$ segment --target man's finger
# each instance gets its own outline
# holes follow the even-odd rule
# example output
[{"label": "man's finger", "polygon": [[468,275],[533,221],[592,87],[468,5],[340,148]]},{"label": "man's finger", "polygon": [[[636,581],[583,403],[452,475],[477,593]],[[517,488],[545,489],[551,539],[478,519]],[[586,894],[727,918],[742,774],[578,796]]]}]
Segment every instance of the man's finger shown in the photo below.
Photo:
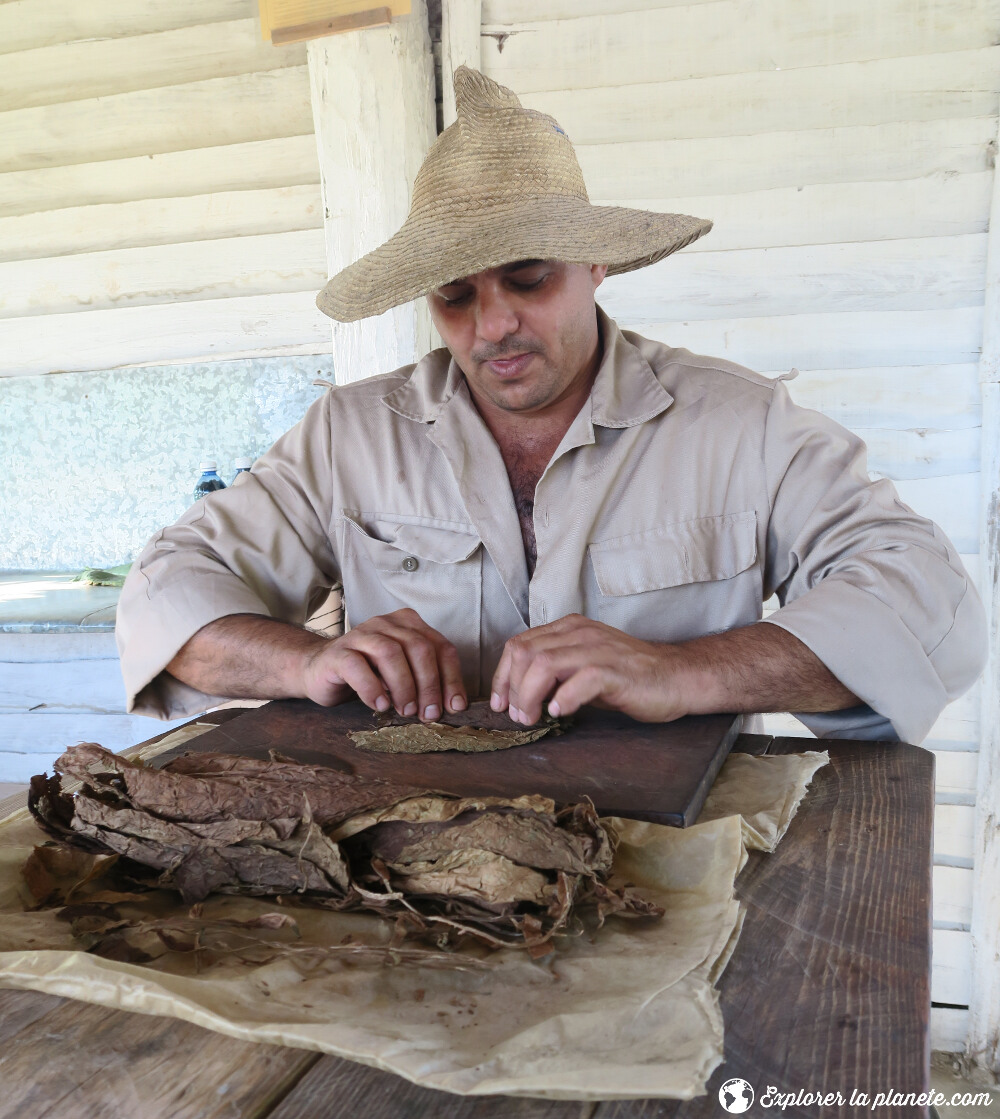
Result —
[{"label": "man's finger", "polygon": [[432,720],[440,718],[443,700],[437,649],[433,640],[422,629],[403,630],[397,637],[401,644],[415,684],[417,713],[421,719]]},{"label": "man's finger", "polygon": [[519,681],[512,676],[510,688],[510,703],[519,713],[519,721],[530,725],[538,721],[544,713],[546,699],[551,696],[558,685],[594,659],[594,649],[592,645],[577,644],[576,636],[562,635],[557,642],[538,649],[525,669]]},{"label": "man's finger", "polygon": [[442,640],[437,643],[437,657],[445,709],[450,712],[464,711],[468,705],[468,699],[462,675],[460,659],[456,647],[446,640]]},{"label": "man's finger", "polygon": [[400,714],[408,717],[418,714],[418,689],[406,652],[397,639],[384,633],[355,634],[353,630],[349,635],[352,647],[363,655],[371,667],[384,681],[394,708]]},{"label": "man's finger", "polygon": [[491,684],[491,697],[490,704],[493,711],[500,712],[507,710],[509,703],[509,692],[510,674],[512,657],[510,639],[505,645]]},{"label": "man's finger", "polygon": [[[322,681],[330,695],[341,681],[349,686],[367,706],[378,711],[388,710],[390,703],[384,683],[375,673],[365,657],[352,649],[342,649],[335,662],[331,657],[330,665],[321,667]],[[321,698],[314,696],[315,701],[323,705],[330,705]]]},{"label": "man's finger", "polygon": [[602,697],[610,685],[609,670],[601,666],[591,665],[581,668],[572,674],[557,687],[548,704],[548,713],[554,717],[573,715],[584,705],[593,703]]}]

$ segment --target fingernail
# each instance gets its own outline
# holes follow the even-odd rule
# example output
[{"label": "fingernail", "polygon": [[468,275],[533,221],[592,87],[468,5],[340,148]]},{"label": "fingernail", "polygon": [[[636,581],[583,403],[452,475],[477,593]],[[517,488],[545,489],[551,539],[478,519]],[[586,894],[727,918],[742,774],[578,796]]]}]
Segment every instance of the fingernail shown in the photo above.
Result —
[{"label": "fingernail", "polygon": [[403,708],[402,715],[405,717],[411,717],[417,713],[417,705],[415,702],[411,702]]},{"label": "fingernail", "polygon": [[557,718],[560,716],[561,711],[558,703],[554,700],[549,702],[548,707],[548,712],[550,716]]},{"label": "fingernail", "polygon": [[490,703],[491,709],[498,712],[502,710],[502,700],[497,692],[492,693]]},{"label": "fingernail", "polygon": [[440,715],[440,711],[437,705],[429,705],[424,710],[424,718],[430,721],[436,720]]},{"label": "fingernail", "polygon": [[521,721],[522,717],[521,712],[515,707],[512,706],[508,708],[508,714],[510,718],[514,721]]},{"label": "fingernail", "polygon": [[390,706],[388,698],[383,695],[381,695],[376,698],[375,703],[376,709],[380,712],[385,712]]},{"label": "fingernail", "polygon": [[456,694],[452,697],[450,702],[452,711],[456,712],[465,710],[467,705],[464,697]]}]

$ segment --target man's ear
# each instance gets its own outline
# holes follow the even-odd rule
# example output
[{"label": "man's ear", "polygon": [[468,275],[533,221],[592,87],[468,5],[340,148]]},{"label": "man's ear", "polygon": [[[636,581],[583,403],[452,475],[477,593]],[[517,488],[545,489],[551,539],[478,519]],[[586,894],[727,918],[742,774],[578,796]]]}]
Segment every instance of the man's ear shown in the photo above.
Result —
[{"label": "man's ear", "polygon": [[608,268],[608,265],[591,265],[591,276],[593,285],[595,290],[602,283],[606,276]]}]

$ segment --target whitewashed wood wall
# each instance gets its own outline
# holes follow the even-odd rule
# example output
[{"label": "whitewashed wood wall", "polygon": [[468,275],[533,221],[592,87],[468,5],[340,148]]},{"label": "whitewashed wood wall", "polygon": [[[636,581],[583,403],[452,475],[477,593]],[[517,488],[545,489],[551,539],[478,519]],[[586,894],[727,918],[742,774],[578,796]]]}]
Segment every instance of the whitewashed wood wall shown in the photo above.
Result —
[{"label": "whitewashed wood wall", "polygon": [[[893,478],[905,502],[943,525],[977,578],[980,408],[978,377],[1000,69],[999,0],[761,0],[482,0],[481,64],[487,73],[560,121],[577,147],[592,201],[690,213],[715,221],[711,235],[657,266],[607,281],[598,294],[604,307],[623,324],[666,342],[729,358],[768,374],[799,368],[789,390],[799,403],[822,410],[866,438],[873,473]],[[959,1050],[965,1040],[971,979],[971,916],[979,687],[945,711],[926,742],[937,758],[933,999],[934,1046]],[[775,730],[804,732],[789,718],[771,723]]]},{"label": "whitewashed wood wall", "polygon": [[305,44],[275,47],[259,38],[255,0],[87,0],[10,0],[0,5],[0,376],[12,376],[241,355],[329,350],[330,330],[313,299],[327,277],[321,203]]}]

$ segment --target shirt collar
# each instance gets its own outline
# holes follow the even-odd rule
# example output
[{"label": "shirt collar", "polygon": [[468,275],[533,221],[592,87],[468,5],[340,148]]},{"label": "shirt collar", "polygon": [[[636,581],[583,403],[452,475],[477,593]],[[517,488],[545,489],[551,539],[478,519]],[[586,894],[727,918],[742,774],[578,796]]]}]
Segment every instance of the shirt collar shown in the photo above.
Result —
[{"label": "shirt collar", "polygon": [[[661,385],[649,363],[636,346],[629,341],[614,321],[597,305],[597,317],[603,343],[603,354],[591,393],[591,420],[596,425],[609,428],[626,428],[640,424],[663,412],[673,401],[671,394]],[[416,364],[406,382],[383,398],[385,404],[400,416],[428,424],[437,420],[446,405],[464,385],[464,375],[445,347],[430,352]]]}]

